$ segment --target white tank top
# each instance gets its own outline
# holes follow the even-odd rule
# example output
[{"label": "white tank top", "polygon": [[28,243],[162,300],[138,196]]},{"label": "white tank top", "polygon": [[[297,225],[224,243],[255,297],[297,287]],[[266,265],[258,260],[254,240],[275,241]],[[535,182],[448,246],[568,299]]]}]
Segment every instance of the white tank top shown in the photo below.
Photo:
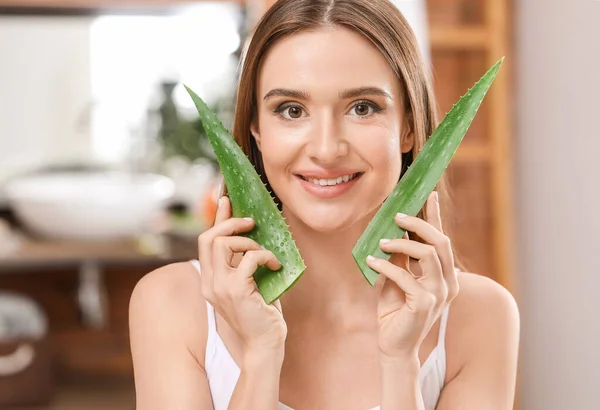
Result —
[{"label": "white tank top", "polygon": [[[213,402],[214,410],[227,410],[232,395],[240,374],[240,370],[218,333],[216,327],[215,311],[211,304],[207,302],[208,324],[208,334],[205,361],[205,368]],[[445,337],[448,314],[448,307],[442,313],[437,345],[420,369],[420,383],[422,395],[426,410],[435,410],[444,383],[446,371]],[[277,410],[294,410],[280,402]],[[200,273],[200,266],[198,260],[191,260],[194,266]],[[370,410],[380,410],[378,406]]]}]

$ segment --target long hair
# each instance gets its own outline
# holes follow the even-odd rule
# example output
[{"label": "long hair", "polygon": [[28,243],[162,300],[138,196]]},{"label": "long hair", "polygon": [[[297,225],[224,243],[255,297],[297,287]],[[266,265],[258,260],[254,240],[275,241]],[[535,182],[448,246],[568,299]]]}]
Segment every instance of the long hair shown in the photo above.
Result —
[{"label": "long hair", "polygon": [[[302,31],[333,27],[344,27],[361,35],[370,41],[388,61],[404,91],[405,116],[414,135],[414,144],[412,150],[402,155],[402,166],[399,180],[404,174],[437,126],[437,109],[432,84],[413,31],[401,12],[388,0],[278,0],[262,17],[255,28],[242,54],[241,69],[237,92],[235,113],[232,134],[237,142],[248,157],[281,210],[281,202],[272,189],[266,176],[261,153],[251,133],[251,125],[257,114],[256,91],[260,65],[265,54],[278,40]],[[448,231],[448,217],[452,205],[446,177],[444,175],[436,187],[440,200],[444,230]],[[418,217],[426,219],[426,207],[419,212]],[[457,256],[455,251],[455,264],[462,268]],[[413,234],[411,238],[422,240]],[[226,186],[221,189],[226,195]]]}]

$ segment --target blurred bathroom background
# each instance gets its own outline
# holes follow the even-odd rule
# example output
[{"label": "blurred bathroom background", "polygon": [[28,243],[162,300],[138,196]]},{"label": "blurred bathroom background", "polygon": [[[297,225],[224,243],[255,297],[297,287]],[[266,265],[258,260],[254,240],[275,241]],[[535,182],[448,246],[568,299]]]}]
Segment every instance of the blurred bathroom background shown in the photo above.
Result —
[{"label": "blurred bathroom background", "polygon": [[[214,155],[184,85],[199,93],[230,129],[241,52],[250,32],[273,0],[0,0],[0,409],[128,409],[135,409],[132,369],[128,338],[128,301],[134,285],[145,274],[162,265],[197,257],[196,237],[212,223],[221,176]],[[516,408],[531,410],[597,409],[600,360],[600,299],[597,295],[600,282],[598,194],[600,133],[594,123],[599,111],[600,0],[393,0],[411,23],[432,76],[438,99],[440,119],[492,64],[505,55],[503,67],[448,171],[453,191],[452,226],[447,227],[468,269],[496,280],[513,292],[521,309],[522,341]]]}]

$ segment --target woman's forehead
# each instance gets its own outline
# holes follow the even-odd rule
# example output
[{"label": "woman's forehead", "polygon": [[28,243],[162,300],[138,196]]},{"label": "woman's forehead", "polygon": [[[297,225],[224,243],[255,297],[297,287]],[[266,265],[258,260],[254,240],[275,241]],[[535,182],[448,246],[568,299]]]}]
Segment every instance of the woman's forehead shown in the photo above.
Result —
[{"label": "woman's forehead", "polygon": [[261,98],[272,88],[281,88],[303,90],[312,94],[321,91],[335,91],[364,86],[381,87],[397,98],[399,94],[399,82],[388,61],[369,40],[347,28],[326,28],[312,31],[305,31],[283,38],[271,47],[264,57],[260,67],[258,88]]}]

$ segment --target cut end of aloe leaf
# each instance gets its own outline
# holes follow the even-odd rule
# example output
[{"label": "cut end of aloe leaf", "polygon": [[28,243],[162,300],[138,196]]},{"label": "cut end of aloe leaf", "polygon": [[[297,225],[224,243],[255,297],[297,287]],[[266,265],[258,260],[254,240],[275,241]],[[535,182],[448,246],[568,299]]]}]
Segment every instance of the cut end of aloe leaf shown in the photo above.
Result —
[{"label": "cut end of aloe leaf", "polygon": [[267,304],[274,302],[300,278],[306,269],[303,260],[281,213],[251,162],[238,144],[203,100],[188,87],[184,85],[196,106],[200,119],[215,153],[227,188],[232,210],[232,217],[253,217],[255,225],[251,232],[239,234],[252,239],[265,248],[273,252],[282,266],[279,270],[273,271],[265,266],[259,266],[254,275],[258,289]]},{"label": "cut end of aloe leaf", "polygon": [[487,92],[494,80],[504,60],[502,56],[481,78],[451,109],[433,133],[392,192],[384,202],[359,239],[351,252],[359,268],[369,283],[373,285],[379,273],[369,267],[366,262],[366,256],[371,255],[388,261],[391,255],[381,251],[379,244],[380,239],[385,238],[393,239],[402,237],[405,232],[394,222],[394,216],[398,211],[415,217],[423,207],[429,195],[435,188],[457,150],[472,122]]}]

